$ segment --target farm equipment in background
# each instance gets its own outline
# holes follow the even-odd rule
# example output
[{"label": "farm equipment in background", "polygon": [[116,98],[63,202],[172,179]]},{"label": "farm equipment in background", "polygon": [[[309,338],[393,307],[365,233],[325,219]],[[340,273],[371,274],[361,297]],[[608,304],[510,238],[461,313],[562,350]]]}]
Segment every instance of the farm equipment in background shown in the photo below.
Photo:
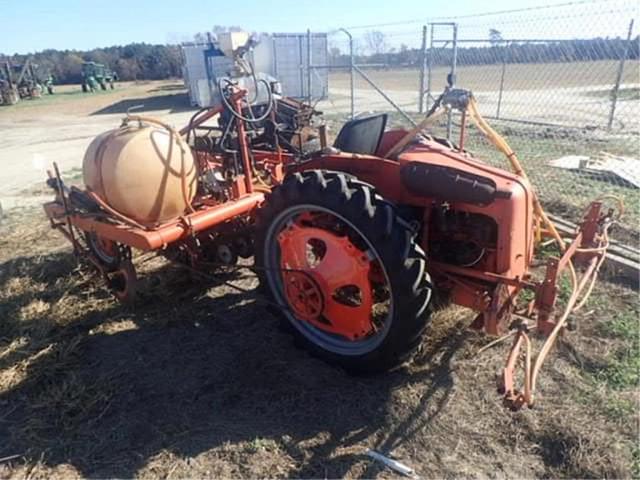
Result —
[{"label": "farm equipment in background", "polygon": [[28,59],[22,64],[12,64],[8,61],[4,63],[3,67],[0,72],[0,104],[11,105],[15,104],[21,99],[27,99],[40,98],[45,90],[49,94],[54,94],[52,74],[41,75],[38,65]]},{"label": "farm equipment in background", "polygon": [[41,79],[41,84],[43,88],[43,90],[46,90],[48,94],[52,95],[55,93],[54,84],[55,80],[53,75],[50,73],[40,77]]},{"label": "farm equipment in background", "polygon": [[91,62],[83,62],[81,69],[82,83],[82,92],[94,92],[99,89],[107,90],[107,84],[110,89],[114,89],[114,82],[118,80],[117,74],[106,66],[102,64],[90,61]]},{"label": "farm equipment in background", "polygon": [[0,105],[15,105],[20,99],[20,98],[16,84],[13,79],[13,71],[9,62],[5,62],[2,66],[0,73]]},{"label": "farm equipment in background", "polygon": [[[237,257],[254,257],[254,267],[268,297],[256,296],[280,314],[294,335],[314,354],[354,372],[375,372],[397,367],[415,351],[427,325],[433,291],[443,300],[467,307],[478,313],[471,326],[488,334],[514,336],[514,345],[499,381],[506,404],[515,409],[533,403],[537,375],[552,344],[565,327],[568,315],[582,304],[591,289],[608,244],[607,231],[615,219],[615,211],[596,201],[588,209],[574,238],[563,240],[548,220],[513,151],[479,114],[470,91],[448,88],[431,109],[424,121],[413,130],[386,129],[386,114],[354,119],[343,125],[333,146],[328,146],[325,129],[314,127],[315,110],[277,95],[277,85],[253,77],[255,91],[262,90],[263,103],[250,103],[247,89],[238,87],[236,72],[218,82],[221,105],[198,111],[180,132],[154,118],[128,114],[120,127],[96,137],[87,151],[83,162],[84,189],[65,186],[56,165],[48,181],[57,197],[43,206],[50,222],[70,240],[76,255],[94,267],[118,299],[128,302],[135,297],[136,277],[133,249],[160,254],[209,279],[236,267]],[[464,149],[465,124],[469,118],[511,162],[514,173],[484,164]],[[463,111],[459,144],[425,134],[423,129],[451,108]],[[555,241],[562,256],[550,259],[542,276],[533,270],[536,246],[545,235]],[[568,272],[573,291],[563,312],[557,306],[559,277]],[[515,386],[515,371],[521,348],[525,350],[523,389]],[[533,360],[530,333],[534,331],[547,338],[538,356]],[[239,44],[231,49],[237,67],[251,76],[252,69],[245,68]]]}]

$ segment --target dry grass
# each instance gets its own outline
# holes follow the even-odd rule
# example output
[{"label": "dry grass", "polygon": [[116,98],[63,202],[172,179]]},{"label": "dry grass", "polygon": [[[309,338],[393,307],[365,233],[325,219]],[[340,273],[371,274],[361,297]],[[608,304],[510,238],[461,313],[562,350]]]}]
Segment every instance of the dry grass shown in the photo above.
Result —
[{"label": "dry grass", "polygon": [[182,82],[175,80],[158,81],[118,82],[114,90],[109,89],[105,91],[99,90],[93,93],[86,93],[82,92],[80,85],[62,85],[56,86],[55,95],[45,95],[38,99],[31,99],[22,101],[11,107],[4,106],[0,111],[0,115],[10,116],[15,121],[24,118],[32,118],[40,114],[45,115],[61,108],[66,115],[89,115],[98,110],[108,107],[124,100],[133,98],[146,99],[147,106],[154,101],[154,97],[166,97],[173,94],[182,94],[186,91]]},{"label": "dry grass", "polygon": [[[0,478],[156,477],[340,477],[389,478],[394,475],[362,455],[368,447],[392,453],[426,477],[555,477],[622,478],[632,476],[633,446],[638,434],[637,384],[631,379],[615,385],[604,377],[621,351],[630,348],[624,328],[614,322],[618,315],[637,311],[637,293],[603,283],[579,320],[580,333],[568,334],[544,368],[538,408],[514,413],[505,410],[495,392],[493,373],[502,364],[507,344],[475,355],[487,339],[466,329],[473,317],[467,310],[451,308],[435,313],[427,335],[414,361],[399,371],[370,378],[355,378],[312,358],[292,345],[290,337],[278,329],[276,320],[249,296],[226,288],[194,283],[185,274],[159,261],[142,264],[143,299],[132,309],[117,305],[91,277],[78,268],[61,241],[49,230],[39,211],[24,211],[4,221],[0,235],[0,457],[19,456],[0,463]],[[248,288],[256,284],[253,278],[234,279]]]},{"label": "dry grass", "polygon": [[[615,79],[619,62],[611,60],[589,62],[543,63],[537,64],[527,63],[507,65],[505,87],[509,90],[543,89],[600,85],[611,87]],[[457,65],[457,84],[473,91],[496,90],[500,84],[502,65]],[[418,92],[419,86],[419,71],[415,69],[381,69],[366,71],[367,75],[383,90],[405,90]],[[440,93],[446,84],[446,77],[451,67],[438,66],[433,68],[432,77],[433,92]],[[627,61],[625,66],[621,83],[637,83],[639,63],[635,61]],[[349,89],[349,74],[344,71],[331,73],[329,81],[333,88]],[[358,88],[368,89],[372,88],[362,80],[358,79]]]}]

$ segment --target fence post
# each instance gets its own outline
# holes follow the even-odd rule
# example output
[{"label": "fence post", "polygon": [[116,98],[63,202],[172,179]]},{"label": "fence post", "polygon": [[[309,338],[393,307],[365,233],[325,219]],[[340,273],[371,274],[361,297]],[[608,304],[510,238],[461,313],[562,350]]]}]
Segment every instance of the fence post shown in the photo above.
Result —
[{"label": "fence post", "polygon": [[427,27],[425,24],[422,29],[421,59],[420,66],[420,82],[419,86],[418,107],[418,111],[421,115],[423,112],[424,103],[425,87],[425,76],[426,58],[427,36]]},{"label": "fence post", "polygon": [[611,93],[611,105],[608,122],[608,129],[611,130],[613,124],[616,106],[625,62],[631,42],[632,32],[633,31],[634,19],[631,19],[629,25],[627,38],[619,64],[614,87]]},{"label": "fence post", "polygon": [[427,77],[426,100],[426,109],[429,110],[429,103],[431,95],[432,66],[433,45],[434,39],[434,28],[433,24],[431,24],[429,49],[427,59]]},{"label": "fence post", "polygon": [[312,85],[311,64],[312,66],[311,55],[312,50],[311,47],[311,33],[310,29],[307,29],[307,90],[308,102],[310,106],[312,103]]},{"label": "fence post", "polygon": [[500,83],[499,94],[496,113],[496,119],[500,119],[500,113],[503,94],[505,75],[506,71],[506,67],[507,53],[510,52],[510,43],[506,43],[504,47],[502,57],[502,66]]},{"label": "fence post", "polygon": [[[455,87],[456,82],[457,58],[457,47],[458,25],[457,23],[453,23],[453,45],[452,62],[450,76],[450,82],[449,86],[452,88]],[[450,140],[452,131],[452,110],[450,109],[448,113],[447,124],[447,139]]]},{"label": "fence post", "polygon": [[349,48],[350,68],[349,66],[350,74],[350,119],[353,119],[355,115],[354,100],[355,83],[354,74],[354,57],[353,42],[353,38],[350,32],[344,28],[340,28],[339,30],[346,34],[349,39]]},{"label": "fence post", "polygon": [[303,43],[303,39],[302,35],[296,36],[298,43],[298,50],[299,72],[299,81],[300,95],[299,97],[301,101],[305,98],[305,91],[304,93],[305,85],[305,71],[304,73],[305,68]]}]

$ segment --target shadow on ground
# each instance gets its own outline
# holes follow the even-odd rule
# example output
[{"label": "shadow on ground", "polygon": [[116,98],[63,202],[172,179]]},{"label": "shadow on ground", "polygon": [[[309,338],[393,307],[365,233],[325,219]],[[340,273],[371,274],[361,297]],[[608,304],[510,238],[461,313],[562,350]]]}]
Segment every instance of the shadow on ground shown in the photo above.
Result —
[{"label": "shadow on ground", "polygon": [[[151,111],[168,110],[172,113],[176,113],[195,110],[191,105],[187,92],[182,93],[172,93],[168,94],[144,97],[124,99],[91,113],[92,116],[96,115],[113,114],[123,114],[129,111],[133,113],[142,113]],[[156,89],[153,91],[159,91],[162,89]],[[173,88],[169,88],[166,90],[173,90]]]},{"label": "shadow on ground", "polygon": [[[17,367],[22,379],[0,396],[0,445],[0,457],[19,454],[27,461],[50,467],[71,463],[83,476],[132,478],[154,457],[165,451],[188,458],[224,445],[269,441],[294,462],[285,470],[287,477],[342,477],[379,430],[387,433],[375,446],[383,451],[393,448],[438,415],[453,386],[449,362],[464,336],[453,342],[445,338],[422,353],[423,358],[438,356],[437,366],[414,373],[400,371],[376,377],[354,378],[292,347],[290,335],[277,327],[277,320],[255,301],[255,293],[206,294],[201,286],[188,288],[184,277],[155,285],[141,303],[128,309],[115,303],[79,275],[69,254],[57,254],[44,257],[22,257],[0,264],[0,287],[6,294],[0,306],[0,318],[23,319],[0,327],[0,339],[7,346],[30,330],[32,343],[2,357],[0,368]],[[430,383],[417,409],[400,424],[385,427],[391,406],[390,393],[402,385],[418,382]],[[43,302],[52,308],[24,316],[35,302]],[[33,286],[22,290],[15,285],[23,278],[33,279]],[[363,476],[375,476],[380,468],[372,464]],[[75,305],[74,314],[65,314],[64,306]],[[252,475],[265,476],[266,470]],[[158,271],[153,278],[167,274]]]},{"label": "shadow on ground", "polygon": [[150,90],[150,92],[155,93],[153,92],[175,91],[184,91],[185,89],[185,85],[181,83],[174,83],[176,84],[161,85],[157,87]]}]

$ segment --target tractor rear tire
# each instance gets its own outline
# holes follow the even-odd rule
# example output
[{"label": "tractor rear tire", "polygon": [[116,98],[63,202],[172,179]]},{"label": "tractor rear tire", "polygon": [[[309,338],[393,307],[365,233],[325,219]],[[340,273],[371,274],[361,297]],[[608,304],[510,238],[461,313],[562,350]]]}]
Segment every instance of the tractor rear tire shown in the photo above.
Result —
[{"label": "tractor rear tire", "polygon": [[[282,184],[272,190],[258,214],[255,261],[262,287],[278,307],[274,308],[292,333],[297,343],[324,360],[341,366],[351,373],[375,373],[395,368],[407,360],[415,351],[420,342],[429,318],[429,306],[432,290],[429,276],[427,272],[425,255],[415,240],[415,234],[408,222],[399,217],[394,206],[379,195],[373,187],[346,173],[320,170],[310,170],[287,176]],[[290,293],[288,276],[292,269],[283,270],[284,260],[288,254],[282,238],[300,218],[318,218],[319,223],[336,220],[338,234],[327,231],[326,236],[334,251],[340,250],[334,245],[345,245],[350,254],[336,254],[331,265],[323,269],[327,278],[331,277],[334,267],[341,263],[340,258],[350,259],[349,255],[360,256],[353,265],[369,259],[369,280],[358,284],[371,286],[371,292],[366,292],[367,299],[378,298],[380,285],[375,286],[370,273],[375,269],[378,273],[376,278],[383,278],[383,297],[389,306],[382,326],[376,325],[365,334],[348,337],[337,335],[335,331],[329,332],[317,321],[312,324],[298,315],[294,305],[296,296]],[[330,324],[350,321],[349,314],[336,315],[330,320],[322,316],[328,309],[327,296],[335,300],[336,291],[325,287],[317,297],[324,299],[323,314],[315,318]],[[323,231],[312,224],[307,231],[322,237]],[[310,266],[302,274],[312,278],[315,267]],[[375,306],[372,302],[369,317],[373,325]],[[320,279],[315,285],[334,285]],[[318,240],[312,238],[304,248],[314,248],[311,243]],[[339,307],[338,312],[350,312],[348,308]],[[325,256],[330,247],[324,246]]]}]

